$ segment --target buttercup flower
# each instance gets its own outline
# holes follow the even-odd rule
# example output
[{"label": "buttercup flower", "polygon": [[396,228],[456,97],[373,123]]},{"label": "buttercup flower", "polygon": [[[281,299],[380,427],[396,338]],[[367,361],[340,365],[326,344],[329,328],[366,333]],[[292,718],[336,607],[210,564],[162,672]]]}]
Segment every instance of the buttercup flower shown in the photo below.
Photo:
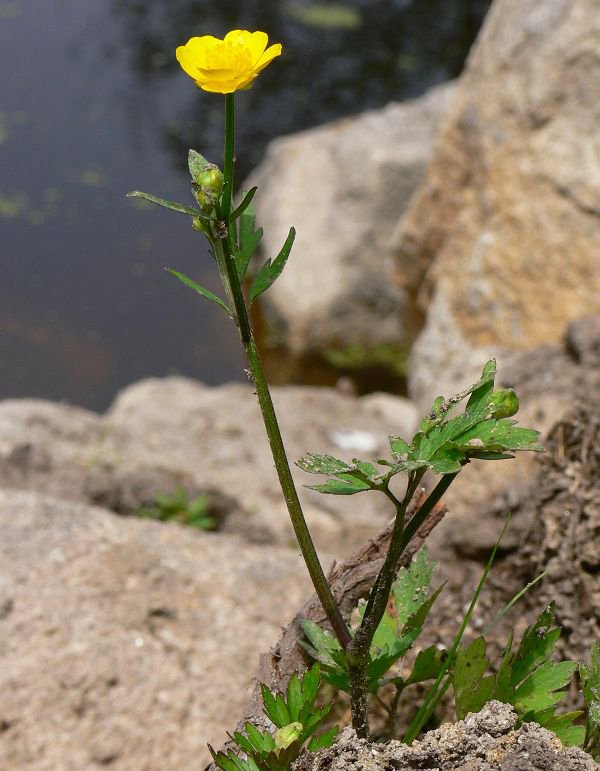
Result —
[{"label": "buttercup flower", "polygon": [[195,82],[198,87],[209,92],[226,94],[250,88],[257,75],[277,56],[283,51],[280,43],[267,47],[268,35],[262,31],[232,30],[222,40],[209,35],[191,38],[185,46],[179,46],[176,50],[176,57],[181,67]]}]

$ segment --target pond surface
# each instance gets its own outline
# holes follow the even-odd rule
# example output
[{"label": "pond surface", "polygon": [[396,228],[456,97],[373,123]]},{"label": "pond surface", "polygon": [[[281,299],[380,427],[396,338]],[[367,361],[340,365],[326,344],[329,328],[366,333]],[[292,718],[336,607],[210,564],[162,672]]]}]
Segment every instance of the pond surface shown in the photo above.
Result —
[{"label": "pond surface", "polygon": [[175,63],[174,48],[196,34],[222,35],[231,28],[263,29],[284,45],[284,55],[261,75],[254,88],[238,97],[238,180],[260,161],[266,145],[273,137],[419,94],[432,85],[458,75],[491,0],[353,0],[348,2],[133,0],[0,0],[0,235],[2,270],[0,286],[0,398],[31,396],[63,400],[98,410],[106,409],[117,390],[142,377],[180,373],[214,384],[244,378],[242,357],[232,326],[223,322],[222,313],[164,273],[163,266],[176,267],[216,291],[218,282],[202,238],[192,231],[186,218],[162,210],[141,208],[124,195],[135,188],[191,204],[185,160],[188,147],[195,147],[210,159],[221,162],[223,99],[199,91]]}]

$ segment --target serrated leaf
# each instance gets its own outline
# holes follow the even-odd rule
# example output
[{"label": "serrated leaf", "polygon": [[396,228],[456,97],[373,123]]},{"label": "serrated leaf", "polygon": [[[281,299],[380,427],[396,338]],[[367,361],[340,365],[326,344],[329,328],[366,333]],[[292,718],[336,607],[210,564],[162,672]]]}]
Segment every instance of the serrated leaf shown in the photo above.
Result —
[{"label": "serrated leaf", "polygon": [[292,227],[286,240],[281,250],[273,262],[269,259],[265,262],[256,275],[249,291],[249,304],[251,305],[257,297],[269,288],[279,276],[284,268],[290,253],[295,237],[295,229]]},{"label": "serrated leaf", "polygon": [[146,193],[139,191],[132,191],[127,193],[126,197],[143,199],[171,210],[204,220],[211,220],[212,218],[204,214],[198,209],[165,199]]},{"label": "serrated leaf", "polygon": [[561,690],[567,686],[577,666],[576,662],[565,661],[557,663],[551,661],[547,661],[535,668],[516,690],[514,698],[514,705],[522,715],[530,710],[536,711],[545,709],[554,705],[564,697],[565,693]]},{"label": "serrated leaf", "polygon": [[309,453],[296,461],[296,465],[307,473],[334,475],[341,473],[347,472],[352,470],[352,466],[346,462],[329,455],[322,455]]},{"label": "serrated leaf", "polygon": [[232,317],[230,310],[223,300],[209,290],[203,287],[193,280],[184,274],[171,268],[165,268],[165,270],[184,284],[195,291],[202,296],[216,304],[225,311],[230,318]]},{"label": "serrated leaf", "polygon": [[333,726],[321,734],[312,738],[309,743],[308,746],[309,751],[315,752],[332,746],[337,736],[339,730],[339,726]]},{"label": "serrated leaf", "polygon": [[477,712],[492,698],[494,689],[494,676],[483,677],[489,668],[489,661],[486,655],[486,644],[483,637],[478,637],[467,647],[461,646],[457,652],[453,669],[453,686],[455,695],[456,713],[457,719],[461,720],[470,712]]},{"label": "serrated leaf", "polygon": [[467,451],[472,450],[476,452],[485,451],[507,451],[525,450],[543,452],[545,448],[538,443],[539,431],[514,426],[516,421],[506,418],[504,419],[487,419],[461,433],[455,435],[452,440],[458,448]]},{"label": "serrated leaf", "polygon": [[511,683],[515,687],[538,666],[548,659],[552,653],[556,642],[560,636],[560,629],[556,627],[553,628],[555,615],[555,603],[550,603],[542,612],[536,621],[525,630],[512,664]]},{"label": "serrated leaf", "polygon": [[322,663],[334,669],[338,667],[332,655],[333,651],[340,651],[341,647],[337,639],[332,635],[314,622],[307,619],[301,619],[299,623],[304,633],[310,642],[316,654],[315,657]]},{"label": "serrated leaf", "polygon": [[406,685],[422,682],[437,677],[443,664],[446,655],[446,651],[439,651],[434,644],[418,653],[410,675],[406,681]]},{"label": "serrated leaf", "polygon": [[443,589],[445,585],[445,583],[437,588],[407,620],[402,629],[402,633],[406,632],[410,629],[421,629],[430,611],[432,606]]}]

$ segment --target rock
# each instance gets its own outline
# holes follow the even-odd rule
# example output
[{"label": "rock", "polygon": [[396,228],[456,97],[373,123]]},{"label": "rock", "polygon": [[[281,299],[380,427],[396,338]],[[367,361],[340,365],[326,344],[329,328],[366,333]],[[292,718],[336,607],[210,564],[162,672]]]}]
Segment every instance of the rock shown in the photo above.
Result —
[{"label": "rock", "polygon": [[[510,512],[514,515],[503,541],[504,552],[518,550],[531,535],[530,531],[540,519],[540,512],[532,509],[528,502],[535,500],[544,475],[539,471],[547,462],[546,456],[530,453],[516,453],[516,459],[492,463],[474,462],[464,469],[444,498],[451,512],[431,536],[431,542],[446,554],[450,546],[458,557],[485,561],[498,537],[506,517]],[[520,425],[540,430],[542,444],[546,444],[559,423],[583,405],[592,403],[600,389],[600,368],[595,363],[595,352],[600,345],[600,317],[589,316],[568,326],[562,345],[544,345],[528,352],[515,352],[505,357],[499,368],[496,385],[513,387],[519,396],[520,410],[516,417]]]},{"label": "rock", "polygon": [[385,771],[391,768],[397,771],[416,771],[420,769],[441,769],[447,771],[593,771],[598,768],[590,755],[577,748],[564,748],[553,733],[533,723],[528,723],[516,729],[517,716],[510,706],[492,700],[477,714],[469,714],[465,719],[454,724],[445,724],[429,733],[409,747],[397,740],[384,744],[370,744],[364,740],[359,740],[352,729],[346,729],[332,747],[314,754],[306,753],[293,766],[294,771],[353,771],[360,768],[369,771]]},{"label": "rock", "polygon": [[597,43],[600,21],[596,0],[495,0],[461,79],[439,135],[425,180],[414,197],[395,238],[398,270],[404,289],[419,292],[426,306],[427,322],[412,352],[410,368],[410,394],[425,398],[435,389],[452,391],[464,379],[470,380],[485,359],[505,351],[524,350],[560,341],[565,325],[583,315],[600,312],[600,137],[597,128],[600,117],[600,55]]},{"label": "rock", "polygon": [[259,185],[259,191],[255,199],[258,222],[265,230],[262,246],[264,256],[274,256],[278,252],[292,224],[298,229],[293,253],[281,277],[264,298],[270,333],[296,356],[312,353],[346,371],[375,365],[404,375],[407,342],[411,337],[414,324],[404,291],[393,281],[394,265],[390,258],[389,241],[396,222],[425,171],[434,132],[452,97],[453,85],[444,85],[431,90],[422,98],[340,121],[271,142],[265,159],[245,186]]},{"label": "rock", "polygon": [[260,652],[267,649],[310,591],[305,569],[294,550],[250,545],[230,535],[202,533],[181,526],[115,516],[107,511],[32,493],[4,490],[0,492],[0,767],[5,771],[88,771],[104,765],[116,770],[175,771],[203,767],[209,760],[206,741],[219,744],[244,706]]},{"label": "rock", "polygon": [[[142,381],[127,388],[118,396],[108,414],[102,417],[78,408],[36,400],[8,400],[0,403],[0,486],[33,490],[69,500],[102,505],[124,515],[152,503],[157,494],[169,494],[183,486],[192,496],[208,491],[212,512],[223,531],[243,535],[248,541],[294,544],[294,536],[276,476],[257,401],[249,386],[234,384],[211,388],[182,377]],[[391,396],[357,398],[328,388],[274,388],[274,401],[280,414],[283,434],[291,462],[309,451],[333,454],[350,460],[354,455],[388,453],[387,434],[413,432],[417,415],[409,401]],[[361,506],[348,507],[347,500],[301,489],[302,485],[315,484],[317,479],[293,468],[307,516],[319,547],[338,559],[372,535],[391,513],[382,495],[364,498]]]}]

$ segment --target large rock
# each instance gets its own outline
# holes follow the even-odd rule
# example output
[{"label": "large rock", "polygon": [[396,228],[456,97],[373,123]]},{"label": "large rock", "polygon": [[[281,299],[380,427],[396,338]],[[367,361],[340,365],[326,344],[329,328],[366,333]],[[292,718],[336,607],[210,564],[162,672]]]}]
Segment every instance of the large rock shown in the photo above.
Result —
[{"label": "large rock", "polygon": [[397,262],[403,285],[429,297],[426,326],[414,349],[410,375],[411,393],[427,400],[435,391],[452,391],[458,382],[471,377],[490,353],[525,349],[558,341],[567,322],[600,309],[600,61],[600,14],[595,0],[496,0],[490,11],[441,130],[427,175],[401,224],[397,239]]},{"label": "large rock", "polygon": [[415,324],[405,293],[393,279],[394,267],[388,244],[399,217],[423,177],[436,127],[450,100],[453,89],[450,85],[434,88],[422,98],[339,121],[272,142],[266,158],[247,184],[260,186],[255,200],[258,220],[264,229],[263,253],[271,257],[278,252],[291,224],[296,226],[297,236],[292,255],[283,273],[264,300],[271,330],[294,355],[311,353],[347,369],[377,364],[399,372],[406,361],[402,352]]},{"label": "large rock", "polygon": [[310,591],[306,571],[293,550],[253,546],[231,536],[198,532],[181,526],[119,517],[106,511],[26,492],[0,490],[0,767],[4,771],[87,771],[106,766],[117,771],[178,771],[203,768],[209,760],[206,742],[221,743],[243,707],[259,657]]},{"label": "large rock", "polygon": [[[255,395],[249,385],[233,384],[212,388],[185,378],[149,379],[128,387],[119,395],[107,415],[101,416],[75,407],[36,400],[8,400],[0,403],[0,486],[34,490],[69,500],[97,504],[126,515],[151,502],[159,494],[171,493],[182,485],[193,495],[208,491],[223,531],[237,533],[254,542],[294,543],[294,536],[277,479]],[[378,393],[359,398],[324,388],[288,387],[273,390],[274,401],[280,415],[283,436],[291,462],[309,451],[333,454],[346,459],[389,453],[387,434],[412,432],[416,421],[415,407],[406,400]],[[391,513],[384,496],[367,496],[360,506],[348,507],[347,499],[301,489],[302,485],[317,483],[316,479],[294,467],[293,472],[298,484],[308,520],[319,547],[340,558],[374,533]]]}]

